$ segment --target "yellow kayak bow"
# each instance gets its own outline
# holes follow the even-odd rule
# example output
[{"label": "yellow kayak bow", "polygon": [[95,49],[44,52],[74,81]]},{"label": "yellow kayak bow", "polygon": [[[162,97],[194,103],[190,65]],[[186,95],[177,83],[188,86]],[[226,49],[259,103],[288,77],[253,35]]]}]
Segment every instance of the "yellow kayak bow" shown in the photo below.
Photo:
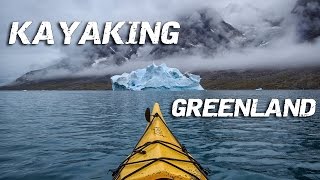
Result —
[{"label": "yellow kayak bow", "polygon": [[113,179],[118,180],[122,179],[133,180],[153,180],[168,179],[181,180],[192,179],[203,180],[207,179],[206,174],[202,167],[200,165],[187,151],[179,142],[172,133],[165,122],[158,103],[155,102],[152,113],[146,116],[150,116],[150,121],[143,135],[135,147],[132,153],[124,160],[113,174]]}]

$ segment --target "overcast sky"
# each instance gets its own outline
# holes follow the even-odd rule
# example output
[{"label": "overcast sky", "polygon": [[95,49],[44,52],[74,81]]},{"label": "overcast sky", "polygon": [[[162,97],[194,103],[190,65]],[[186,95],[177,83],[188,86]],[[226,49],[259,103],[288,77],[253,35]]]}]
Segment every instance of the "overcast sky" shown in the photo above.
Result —
[{"label": "overcast sky", "polygon": [[[50,21],[55,27],[59,21],[65,21],[69,22],[76,21],[96,21],[101,22],[123,20],[144,20],[148,21],[159,20],[163,20],[170,17],[168,14],[172,15],[169,3],[164,1],[152,1],[145,0],[137,2],[138,1],[100,0],[72,0],[68,1],[62,0],[47,1],[33,0],[2,0],[0,3],[0,14],[1,18],[0,25],[0,64],[0,82],[7,79],[13,79],[31,70],[47,66],[59,58],[65,56],[61,50],[61,34],[56,27],[53,28],[56,44],[51,46],[41,45],[31,45],[25,46],[17,44],[8,46],[8,42],[9,30],[11,26],[11,22],[16,21],[22,22],[27,21],[33,21],[33,23],[27,31],[30,38],[35,34],[38,26],[41,21]],[[179,7],[176,1],[172,5]],[[140,4],[138,9],[138,4]]]},{"label": "overcast sky", "polygon": [[[57,26],[58,21],[65,21],[69,22],[76,21],[81,21],[85,23],[88,21],[96,21],[102,23],[106,21],[148,21],[152,22],[159,21],[165,21],[174,19],[176,15],[182,12],[191,11],[200,7],[211,7],[217,10],[225,20],[234,26],[241,29],[241,26],[245,24],[256,23],[262,20],[264,15],[278,17],[290,12],[296,0],[214,0],[209,2],[205,0],[139,0],[135,1],[129,0],[71,0],[67,1],[63,0],[46,1],[34,0],[0,0],[0,14],[1,18],[0,25],[0,64],[0,83],[4,81],[12,80],[29,71],[47,66],[55,62],[65,55],[66,46],[61,46],[61,42],[62,35]],[[41,44],[37,45],[29,45],[25,46],[17,44],[13,45],[8,45],[9,30],[13,21],[17,21],[21,22],[28,21],[33,21],[33,23],[27,31],[31,41],[41,21],[49,21],[52,23],[55,39],[55,45],[49,46]],[[78,37],[73,37],[72,43],[75,44]],[[80,32],[75,33],[80,34]]]}]

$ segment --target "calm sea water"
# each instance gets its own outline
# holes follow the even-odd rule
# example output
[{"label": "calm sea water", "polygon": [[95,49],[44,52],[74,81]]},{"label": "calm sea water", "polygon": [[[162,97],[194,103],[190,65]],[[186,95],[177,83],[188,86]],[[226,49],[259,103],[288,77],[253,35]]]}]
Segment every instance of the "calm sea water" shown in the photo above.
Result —
[{"label": "calm sea water", "polygon": [[235,118],[222,119],[218,118],[174,118],[170,115],[172,102],[178,98],[258,98],[262,104],[268,103],[271,98],[313,98],[319,101],[320,91],[219,91],[179,92],[123,92],[101,91],[1,91],[0,96],[0,179],[76,179],[111,179],[111,173],[107,170],[116,168],[119,164],[131,151],[143,132],[146,125],[144,118],[144,111],[146,107],[151,107],[154,102],[159,102],[168,125],[180,141],[199,162],[206,168],[210,169],[210,179],[320,179],[320,109],[318,104],[316,114],[309,118]]}]

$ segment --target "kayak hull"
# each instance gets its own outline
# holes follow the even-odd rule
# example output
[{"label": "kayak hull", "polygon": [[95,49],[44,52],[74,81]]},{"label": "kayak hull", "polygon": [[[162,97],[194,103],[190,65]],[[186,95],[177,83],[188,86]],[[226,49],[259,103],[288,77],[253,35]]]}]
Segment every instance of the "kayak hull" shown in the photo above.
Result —
[{"label": "kayak hull", "polygon": [[141,180],[150,179],[182,179],[180,180],[189,179],[201,179],[199,180],[207,179],[205,172],[197,162],[178,141],[172,133],[164,120],[158,103],[155,103],[151,116],[150,121],[143,135],[138,142],[133,151],[121,164],[114,174],[113,178],[116,179]]}]

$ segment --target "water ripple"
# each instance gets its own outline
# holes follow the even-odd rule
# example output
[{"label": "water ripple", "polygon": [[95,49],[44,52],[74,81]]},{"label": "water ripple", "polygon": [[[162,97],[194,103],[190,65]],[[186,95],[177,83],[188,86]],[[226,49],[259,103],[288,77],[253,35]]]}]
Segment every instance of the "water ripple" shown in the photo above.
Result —
[{"label": "water ripple", "polygon": [[256,97],[263,102],[268,102],[271,97],[292,98],[292,99],[304,97],[313,98],[319,101],[320,91],[212,91],[190,92],[123,92],[101,91],[47,91],[9,92],[1,91],[0,99],[0,179],[111,179],[111,174],[107,170],[116,168],[123,159],[130,153],[142,134],[146,125],[144,118],[144,111],[146,107],[151,107],[154,102],[159,102],[168,125],[181,142],[204,167],[210,169],[210,179],[320,179],[320,123],[319,106],[315,116],[308,118],[286,118],[278,119],[270,117],[261,119],[249,118],[231,118],[227,119],[217,118],[174,118],[170,116],[171,110],[171,103],[178,98],[239,98],[243,99]]}]

